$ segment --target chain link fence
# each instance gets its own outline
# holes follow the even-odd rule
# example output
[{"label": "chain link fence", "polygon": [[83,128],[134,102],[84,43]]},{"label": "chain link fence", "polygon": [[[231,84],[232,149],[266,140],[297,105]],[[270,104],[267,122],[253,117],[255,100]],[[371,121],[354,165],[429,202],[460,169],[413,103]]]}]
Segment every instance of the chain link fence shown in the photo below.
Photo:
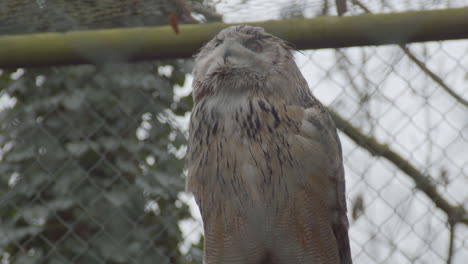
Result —
[{"label": "chain link fence", "polygon": [[[184,192],[183,160],[186,149],[187,123],[191,106],[191,62],[186,60],[92,66],[88,65],[34,69],[0,70],[0,263],[201,263],[202,245],[202,224],[192,197]],[[466,212],[460,220],[458,213],[468,211],[468,39],[414,44],[306,51],[296,52],[296,60],[314,94],[340,118],[339,125],[346,173],[351,247],[354,263],[465,263],[468,258],[468,229]],[[135,11],[117,8],[121,1],[102,1],[99,6],[88,0],[82,3],[106,11],[106,4],[114,4],[113,12],[120,12],[118,23],[110,19],[104,27],[165,24],[174,16],[181,22],[193,23],[221,15],[226,23],[338,14],[335,1],[239,1],[130,1]],[[354,1],[347,1],[347,15],[468,6],[468,1],[435,0],[431,1]],[[99,23],[80,23],[71,11],[62,11],[67,0],[29,1],[31,10],[47,10],[61,18],[50,24],[62,26],[61,19],[67,16],[72,23],[63,28],[47,28],[53,31],[66,29],[99,28]],[[3,34],[36,32],[43,30],[35,23],[33,30],[0,31]],[[427,186],[434,186],[435,195],[428,195]],[[16,18],[0,11],[0,18]],[[188,13],[184,11],[187,6],[198,6]],[[15,1],[0,2],[4,8]],[[155,7],[158,11],[153,18],[151,12]]]}]

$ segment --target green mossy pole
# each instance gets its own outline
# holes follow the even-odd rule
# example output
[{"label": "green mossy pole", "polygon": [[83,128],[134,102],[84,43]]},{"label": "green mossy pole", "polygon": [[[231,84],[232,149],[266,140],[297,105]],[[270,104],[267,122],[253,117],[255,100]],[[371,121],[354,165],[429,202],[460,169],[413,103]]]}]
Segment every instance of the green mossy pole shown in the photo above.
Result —
[{"label": "green mossy pole", "polygon": [[[233,24],[214,23],[206,24],[180,25],[180,33],[176,35],[170,26],[138,28],[125,28],[102,30],[77,31],[61,33],[45,33],[21,35],[0,35],[0,68],[32,67],[91,63],[95,64],[111,62],[182,58],[190,57],[207,41],[222,29]],[[297,49],[313,49],[379,45],[468,38],[468,8],[454,8],[437,10],[384,14],[368,14],[346,17],[333,17],[329,16],[310,19],[297,19],[248,23],[252,25],[262,26],[269,32],[294,44]]]}]

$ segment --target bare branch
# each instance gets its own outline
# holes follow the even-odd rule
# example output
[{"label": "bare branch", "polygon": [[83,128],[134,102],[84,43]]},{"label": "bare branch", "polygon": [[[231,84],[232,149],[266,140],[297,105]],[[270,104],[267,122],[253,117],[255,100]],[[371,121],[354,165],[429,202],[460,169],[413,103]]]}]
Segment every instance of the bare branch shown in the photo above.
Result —
[{"label": "bare branch", "polygon": [[347,11],[347,5],[346,0],[335,0],[337,11],[338,15],[341,16]]},{"label": "bare branch", "polygon": [[451,264],[452,262],[453,255],[454,251],[454,246],[455,228],[455,224],[453,223],[448,223],[450,224],[449,235],[449,244],[447,260],[447,264]]},{"label": "bare branch", "polygon": [[383,157],[392,163],[411,178],[413,179],[417,188],[427,195],[426,196],[433,201],[436,206],[447,214],[450,223],[462,223],[468,226],[468,214],[462,206],[455,206],[451,204],[439,194],[435,185],[432,181],[433,178],[429,175],[425,175],[419,171],[416,167],[399,155],[388,146],[380,143],[373,137],[365,135],[357,128],[333,111],[329,110],[338,128],[360,146],[369,151],[371,155]]},{"label": "bare branch", "polygon": [[468,101],[467,101],[460,96],[447,85],[443,80],[430,70],[429,70],[427,66],[413,54],[410,52],[408,48],[403,45],[399,45],[399,46],[403,51],[408,58],[414,62],[419,68],[435,82],[440,86],[449,94],[455,99],[463,105],[468,107]]},{"label": "bare branch", "polygon": [[[402,44],[399,44],[399,46],[403,51],[408,58],[412,61],[426,74],[435,82],[440,86],[449,94],[456,100],[462,104],[468,107],[468,101],[464,99],[460,96],[454,91],[438,76],[434,73],[420,60],[413,54],[411,53],[407,47]],[[360,7],[362,9],[367,13],[372,13],[369,8],[368,8],[358,0],[353,0],[352,2],[356,5]]]}]

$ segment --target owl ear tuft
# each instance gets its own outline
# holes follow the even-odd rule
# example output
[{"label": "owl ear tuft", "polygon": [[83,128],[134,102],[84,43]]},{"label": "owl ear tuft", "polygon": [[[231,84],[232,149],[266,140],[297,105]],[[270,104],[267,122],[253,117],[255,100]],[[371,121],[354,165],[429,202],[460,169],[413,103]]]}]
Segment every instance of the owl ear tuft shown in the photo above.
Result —
[{"label": "owl ear tuft", "polygon": [[282,47],[288,50],[295,51],[297,51],[296,46],[292,43],[282,39],[278,38],[277,39],[278,41]]}]

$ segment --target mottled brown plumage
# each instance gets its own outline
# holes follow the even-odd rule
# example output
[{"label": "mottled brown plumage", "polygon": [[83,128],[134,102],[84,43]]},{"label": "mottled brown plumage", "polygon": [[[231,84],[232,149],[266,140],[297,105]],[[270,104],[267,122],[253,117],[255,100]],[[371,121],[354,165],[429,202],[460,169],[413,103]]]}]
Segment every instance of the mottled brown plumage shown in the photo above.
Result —
[{"label": "mottled brown plumage", "polygon": [[247,26],[236,26],[223,30],[196,55],[193,89],[194,105],[190,123],[190,136],[187,160],[187,190],[193,193],[202,215],[205,234],[204,264],[283,264],[342,263],[351,263],[348,234],[348,222],[346,214],[345,187],[341,148],[334,123],[327,111],[311,93],[305,80],[294,62],[291,48],[286,42],[267,33],[262,28]]}]

